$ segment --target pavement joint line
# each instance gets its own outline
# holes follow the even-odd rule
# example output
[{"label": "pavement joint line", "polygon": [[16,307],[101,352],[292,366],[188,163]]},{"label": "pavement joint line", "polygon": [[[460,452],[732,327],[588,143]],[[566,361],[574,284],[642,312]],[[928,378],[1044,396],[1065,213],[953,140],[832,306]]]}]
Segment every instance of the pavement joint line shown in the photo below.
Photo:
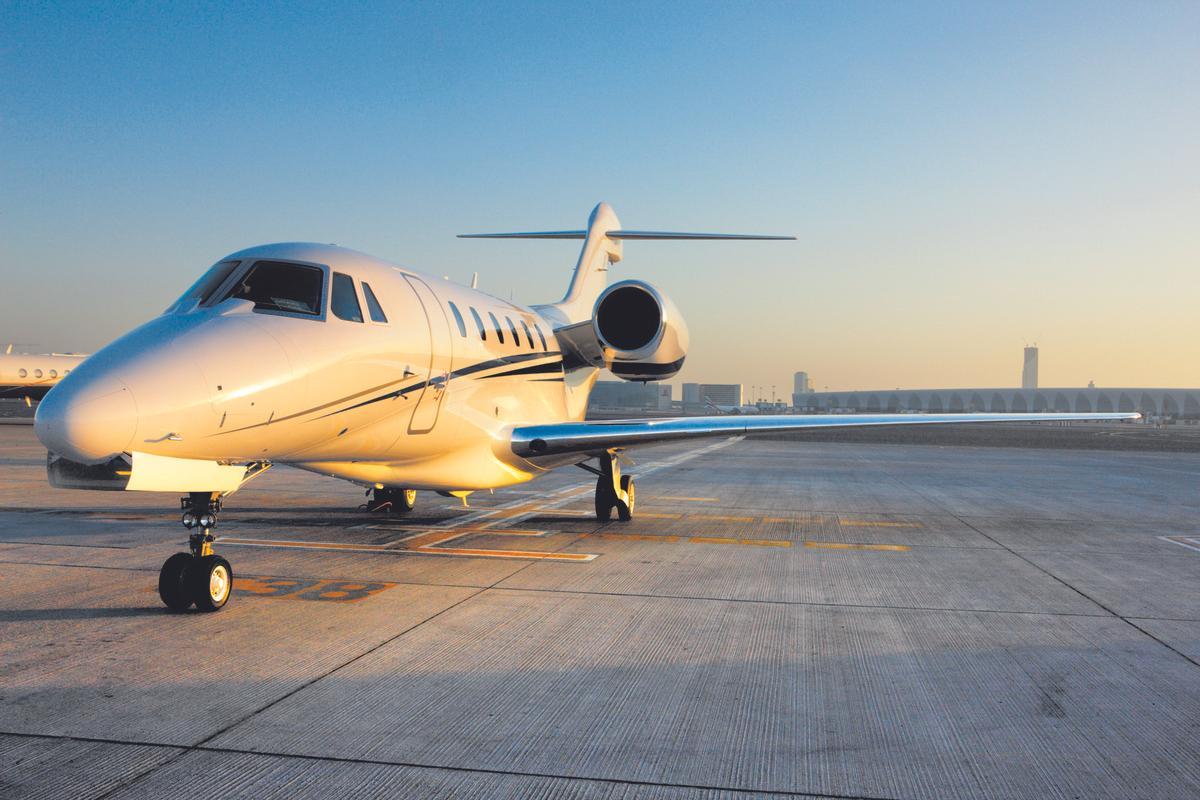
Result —
[{"label": "pavement joint line", "polygon": [[[135,784],[144,778],[176,762],[188,753],[201,748],[225,733],[341,670],[376,652],[422,626],[463,605],[539,562],[529,561],[503,577],[499,577],[490,585],[482,587],[362,652],[310,679],[244,715],[169,758],[134,775],[95,798],[95,800],[103,800]],[[685,458],[677,458],[671,466],[739,441],[745,437],[730,437],[716,444],[684,454]],[[579,541],[581,537],[577,535],[554,552],[559,552]],[[650,470],[644,470],[642,474],[659,470],[661,466]],[[866,800],[862,798],[847,798],[847,800]]]},{"label": "pavement joint line", "polygon": [[[1108,615],[1123,622],[1199,669],[1200,661],[1188,655],[1137,624],[1130,618],[1121,615],[1085,592],[1019,552],[1001,542],[969,522],[963,517],[951,511],[946,511],[965,526],[994,543],[999,547],[1071,591],[1105,611]],[[890,480],[919,496],[931,503],[944,506],[939,501],[930,497],[890,472],[879,469]]]},{"label": "pavement joint line", "polygon": [[1107,612],[1111,616],[1124,622],[1128,625],[1200,669],[1200,661],[1190,656],[1134,622],[1132,618],[1121,615],[1098,600],[1022,554],[1004,545],[990,536],[964,520],[964,524],[973,530],[1000,545],[1003,549]]},{"label": "pavement joint line", "polygon": [[[573,782],[599,783],[612,785],[688,789],[759,796],[769,794],[789,797],[840,800],[902,800],[889,796],[800,791],[787,789],[753,788],[742,788],[717,784],[678,783],[622,778],[574,775],[532,771],[506,770],[494,768],[447,765],[410,761],[372,759],[343,756],[330,756],[202,745],[192,746],[165,744],[147,741],[110,738],[0,731],[0,736],[138,747],[154,747],[179,751],[175,757],[159,764],[150,771],[169,765],[191,752],[197,752],[334,763],[392,767],[501,776],[535,778]],[[100,800],[133,784],[147,772],[97,797]]]}]

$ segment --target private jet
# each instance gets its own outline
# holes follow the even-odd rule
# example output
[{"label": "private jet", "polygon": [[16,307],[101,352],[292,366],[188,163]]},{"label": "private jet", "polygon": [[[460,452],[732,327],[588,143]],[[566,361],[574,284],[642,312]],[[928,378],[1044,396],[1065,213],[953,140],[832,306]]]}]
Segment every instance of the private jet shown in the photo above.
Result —
[{"label": "private jet", "polygon": [[221,609],[229,599],[235,575],[228,560],[214,552],[214,528],[223,500],[268,468],[281,464],[343,479],[367,488],[372,509],[401,513],[412,509],[419,489],[457,496],[520,484],[561,466],[579,466],[595,476],[595,517],[631,521],[636,498],[634,477],[621,472],[620,454],[627,449],[666,442],[826,427],[1029,421],[1134,419],[1135,413],[1088,414],[768,415],[584,421],[588,395],[602,367],[628,381],[664,380],[679,372],[688,351],[688,331],[679,311],[662,290],[642,280],[608,281],[626,241],[795,239],[791,237],[626,230],[610,207],[600,203],[583,230],[468,235],[472,238],[574,239],[584,242],[566,293],[558,303],[525,306],[338,246],[283,242],[244,249],[219,260],[159,316],[119,338],[74,368],[45,397],[36,411],[35,432],[47,449],[51,486],[178,493],[189,550],[172,555],[161,567],[158,587],[161,600],[172,611]]}]

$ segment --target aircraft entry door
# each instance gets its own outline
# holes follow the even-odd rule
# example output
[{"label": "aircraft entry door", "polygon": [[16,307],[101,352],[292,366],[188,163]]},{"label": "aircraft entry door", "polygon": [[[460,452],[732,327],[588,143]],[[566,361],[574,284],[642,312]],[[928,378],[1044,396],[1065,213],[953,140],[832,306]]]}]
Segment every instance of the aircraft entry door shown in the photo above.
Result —
[{"label": "aircraft entry door", "polygon": [[408,430],[410,434],[428,433],[435,425],[447,387],[452,356],[452,342],[449,325],[445,310],[428,285],[415,276],[405,274],[405,278],[417,296],[424,310],[430,334],[431,352],[428,377],[413,413]]}]

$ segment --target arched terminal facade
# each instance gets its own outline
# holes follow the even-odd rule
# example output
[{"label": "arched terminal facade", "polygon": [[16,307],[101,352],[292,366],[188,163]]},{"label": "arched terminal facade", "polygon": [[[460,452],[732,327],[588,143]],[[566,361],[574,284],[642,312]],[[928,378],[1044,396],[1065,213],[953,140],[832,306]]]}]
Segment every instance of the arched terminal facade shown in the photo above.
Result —
[{"label": "arched terminal facade", "polygon": [[821,392],[795,396],[798,409],[825,412],[844,410],[863,412],[914,412],[937,413],[975,412],[1139,412],[1147,416],[1165,416],[1180,419],[1200,419],[1200,389],[1122,388],[1048,388],[1032,390],[1004,388],[896,390],[837,392]]}]

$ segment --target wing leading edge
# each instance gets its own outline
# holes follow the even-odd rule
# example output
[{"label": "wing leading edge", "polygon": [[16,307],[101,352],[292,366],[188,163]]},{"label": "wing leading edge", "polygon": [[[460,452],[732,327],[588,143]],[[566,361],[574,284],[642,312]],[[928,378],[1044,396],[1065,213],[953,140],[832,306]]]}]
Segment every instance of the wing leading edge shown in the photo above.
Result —
[{"label": "wing leading edge", "polygon": [[956,413],[948,414],[800,415],[694,417],[576,422],[515,427],[510,435],[513,453],[524,458],[602,453],[608,450],[697,438],[794,431],[817,428],[979,423],[1132,420],[1140,418],[1138,413],[1020,413],[985,414]]}]

